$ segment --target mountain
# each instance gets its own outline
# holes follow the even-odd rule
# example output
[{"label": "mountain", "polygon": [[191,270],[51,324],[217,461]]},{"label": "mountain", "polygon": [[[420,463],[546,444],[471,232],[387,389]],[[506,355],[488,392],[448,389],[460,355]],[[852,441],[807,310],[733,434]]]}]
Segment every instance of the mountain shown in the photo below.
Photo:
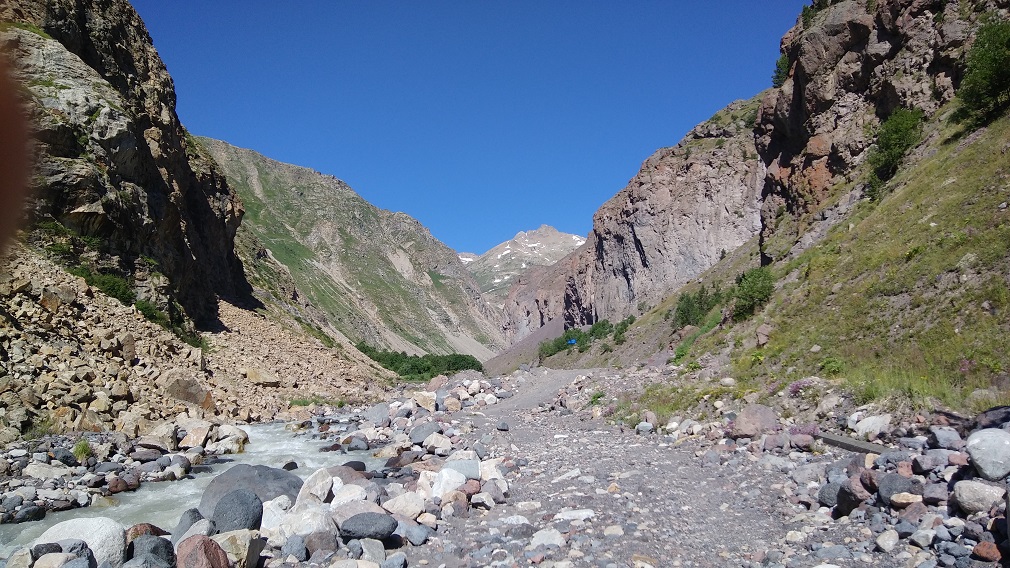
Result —
[{"label": "mountain", "polygon": [[567,326],[588,324],[601,319],[618,320],[652,306],[755,235],[760,229],[760,198],[765,169],[757,155],[752,130],[761,98],[757,97],[748,101],[737,101],[691,131],[678,145],[658,150],[643,165],[637,176],[595,213],[592,230],[583,246],[549,268],[533,269],[510,289],[505,303],[506,332],[514,342],[556,318],[563,318]]},{"label": "mountain", "polygon": [[[247,271],[236,250],[261,248],[253,236],[238,237],[245,208],[215,162],[178,121],[173,84],[139,16],[125,0],[20,0],[0,3],[0,45],[10,59],[36,133],[34,195],[26,205],[27,225],[0,265],[0,445],[24,435],[41,436],[51,432],[116,429],[134,436],[165,420],[184,415],[229,420],[267,420],[286,415],[293,400],[363,402],[372,400],[391,384],[392,377],[349,344],[323,336],[328,346],[312,337],[284,310],[258,302]],[[267,257],[254,259],[258,273],[273,271],[272,289],[297,290],[281,265]],[[259,312],[283,317],[269,320]]]},{"label": "mountain", "polygon": [[466,353],[485,360],[503,344],[499,312],[484,300],[476,283],[456,253],[433,237],[428,229],[406,214],[381,210],[367,202],[339,179],[304,168],[271,160],[257,153],[208,138],[198,138],[198,144],[207,151],[242,198],[247,213],[239,230],[241,241],[247,231],[262,247],[243,254],[255,285],[268,289],[276,279],[273,272],[258,271],[257,258],[270,257],[283,265],[307,303],[322,315],[321,326],[357,342],[361,340],[374,346],[412,353]]},{"label": "mountain", "polygon": [[460,254],[461,259],[480,285],[481,292],[491,301],[502,304],[512,283],[520,276],[535,266],[550,266],[586,242],[579,236],[560,232],[546,224],[535,230],[518,232],[513,238],[494,247],[480,256],[464,253]]},{"label": "mountain", "polygon": [[[620,342],[610,338],[548,358],[547,365],[627,364],[650,357],[654,365],[681,364],[677,370],[700,379],[733,376],[744,392],[761,397],[782,390],[789,395],[820,376],[844,388],[861,404],[885,399],[889,408],[949,408],[973,413],[1008,402],[1010,358],[1003,345],[1010,319],[1010,216],[1010,170],[1005,156],[1010,149],[1010,117],[1006,113],[983,126],[958,118],[964,105],[957,95],[966,73],[965,58],[983,21],[1010,21],[1010,2],[953,3],[881,1],[820,2],[808,8],[782,40],[783,67],[789,70],[781,85],[763,94],[752,132],[765,173],[760,180],[760,233],[640,316]],[[882,135],[894,117],[905,117],[907,146],[897,156],[892,178],[881,180],[872,156],[893,151],[893,139]],[[690,319],[687,308],[696,306],[703,285],[710,300],[715,289],[723,292]],[[742,274],[764,274],[760,295]],[[751,310],[737,310],[746,299],[761,297]],[[579,305],[579,298],[566,293],[563,306]]]},{"label": "mountain", "polygon": [[251,291],[234,251],[234,237],[244,212],[241,203],[214,165],[192,152],[191,142],[176,113],[174,85],[136,11],[125,1],[26,0],[0,3],[0,21],[17,22],[6,27],[5,49],[15,61],[15,72],[25,85],[38,142],[36,193],[28,211],[33,223],[59,222],[94,244],[85,258],[75,258],[87,271],[113,274],[130,281],[141,298],[209,327],[217,320],[217,296],[242,297]]}]

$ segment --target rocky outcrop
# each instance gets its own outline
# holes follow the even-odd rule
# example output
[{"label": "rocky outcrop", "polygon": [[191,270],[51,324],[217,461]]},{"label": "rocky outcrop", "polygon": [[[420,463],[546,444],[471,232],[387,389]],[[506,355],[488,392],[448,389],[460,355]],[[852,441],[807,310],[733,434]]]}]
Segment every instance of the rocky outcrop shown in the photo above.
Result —
[{"label": "rocky outcrop", "polygon": [[550,266],[585,243],[586,239],[577,235],[563,233],[548,225],[543,225],[536,230],[519,232],[513,238],[494,247],[480,256],[461,253],[460,258],[476,279],[482,292],[488,300],[499,303],[503,302],[514,280],[535,266]]},{"label": "rocky outcrop", "polygon": [[193,320],[206,324],[216,321],[217,294],[233,296],[249,292],[233,247],[234,237],[243,213],[240,201],[210,161],[196,153],[176,115],[174,85],[136,11],[124,0],[107,2],[66,0],[51,1],[22,0],[0,4],[0,19],[16,23],[4,29],[5,47],[16,63],[16,73],[30,96],[30,109],[38,131],[37,192],[29,212],[37,223],[54,219],[98,244],[105,256],[103,269],[129,277],[152,262],[171,284],[159,292],[141,289],[141,296],[166,307],[176,300]]},{"label": "rocky outcrop", "polygon": [[899,107],[922,109],[928,116],[953,97],[962,72],[961,58],[980,13],[1009,7],[1005,0],[971,3],[940,0],[842,0],[815,12],[812,17],[800,21],[783,37],[781,50],[790,60],[790,75],[781,87],[769,92],[762,101],[756,131],[757,148],[767,168],[763,191],[761,245],[764,262],[784,257],[802,236],[813,214],[831,196],[832,188],[857,176],[880,120]]},{"label": "rocky outcrop", "polygon": [[766,170],[757,158],[751,131],[759,99],[735,102],[708,121],[696,127],[677,146],[661,149],[648,159],[630,183],[596,212],[592,232],[583,246],[548,269],[533,270],[512,288],[506,300],[507,334],[517,340],[559,316],[564,318],[567,326],[588,324],[601,319],[620,319],[639,310],[639,306],[651,306],[718,261],[724,255],[751,239],[759,230],[759,197]]},{"label": "rocky outcrop", "polygon": [[[243,248],[244,264],[251,269],[250,278],[257,286],[272,290],[280,282],[297,282],[299,288],[272,292],[302,312],[319,315],[320,326],[336,337],[341,336],[397,351],[471,354],[484,361],[503,343],[500,312],[485,301],[478,287],[457,254],[432,236],[429,230],[407,214],[377,209],[337,178],[305,168],[272,160],[254,152],[202,137],[197,142],[219,164],[250,210],[240,230],[239,241],[245,243],[248,236],[262,244],[256,251]],[[284,275],[267,271],[260,261],[266,257],[283,265]]]}]

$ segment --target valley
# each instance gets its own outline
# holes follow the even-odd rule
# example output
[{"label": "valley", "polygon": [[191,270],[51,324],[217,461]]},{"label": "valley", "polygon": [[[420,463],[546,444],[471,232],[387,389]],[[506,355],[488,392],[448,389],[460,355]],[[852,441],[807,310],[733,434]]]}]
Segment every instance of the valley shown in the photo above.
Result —
[{"label": "valley", "polygon": [[[34,132],[33,191],[0,268],[0,559],[9,568],[144,568],[494,566],[775,566],[1005,566],[1010,560],[1006,483],[1010,472],[1010,359],[1003,341],[1010,331],[1010,85],[1010,4],[1005,0],[816,0],[804,6],[781,41],[769,88],[731,103],[645,159],[628,183],[600,205],[585,236],[529,226],[482,254],[453,250],[409,212],[378,208],[340,178],[189,131],[177,115],[175,83],[136,9],[126,0],[11,0],[0,4],[0,49],[8,55]],[[163,492],[157,517],[117,516],[118,505]],[[550,210],[529,204],[529,219],[549,218]],[[465,219],[468,203],[441,204]],[[476,200],[483,180],[467,179]]]}]

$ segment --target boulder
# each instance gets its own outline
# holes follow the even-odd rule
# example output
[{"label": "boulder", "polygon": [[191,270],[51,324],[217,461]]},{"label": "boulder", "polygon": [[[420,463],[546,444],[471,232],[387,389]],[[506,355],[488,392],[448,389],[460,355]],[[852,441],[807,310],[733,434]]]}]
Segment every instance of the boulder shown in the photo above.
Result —
[{"label": "boulder", "polygon": [[390,536],[397,528],[397,521],[390,515],[381,513],[365,512],[354,515],[340,524],[340,536],[346,539],[363,539],[368,538],[382,540]]},{"label": "boulder", "polygon": [[249,489],[237,489],[224,495],[217,503],[210,518],[215,524],[217,530],[223,533],[242,529],[253,530],[259,530],[263,514],[263,504],[259,497]]},{"label": "boulder", "polygon": [[854,429],[858,437],[862,439],[874,440],[880,436],[887,428],[891,423],[891,414],[883,414],[879,415],[869,416],[862,419],[857,422]]},{"label": "boulder", "polygon": [[414,492],[407,492],[403,494],[389,499],[382,504],[382,507],[391,513],[405,517],[412,520],[417,518],[424,509],[424,499],[418,494]]},{"label": "boulder", "polygon": [[953,496],[958,506],[964,513],[969,514],[989,511],[991,507],[997,504],[1004,498],[1005,490],[982,482],[970,480],[958,481],[954,486]]},{"label": "boulder", "polygon": [[1000,429],[988,428],[974,432],[967,438],[965,448],[971,459],[972,464],[981,477],[990,481],[998,481],[1004,479],[1010,472],[1010,432]]},{"label": "boulder", "polygon": [[129,546],[131,559],[143,555],[150,555],[162,561],[169,566],[174,566],[176,562],[176,555],[171,542],[158,536],[150,535],[141,535],[134,539]]},{"label": "boulder", "polygon": [[294,502],[302,485],[302,480],[292,473],[281,469],[259,465],[255,466],[240,464],[225,471],[212,480],[205,490],[200,503],[199,510],[202,515],[209,518],[218,502],[228,493],[237,489],[247,489],[255,493],[262,503],[282,495],[286,495]]},{"label": "boulder", "polygon": [[226,553],[219,544],[207,536],[196,535],[186,539],[179,543],[177,554],[177,568],[229,568],[229,561]]},{"label": "boulder", "polygon": [[72,519],[58,523],[47,530],[33,542],[40,543],[57,542],[62,540],[75,539],[83,540],[92,551],[96,560],[99,565],[107,561],[112,568],[120,568],[124,562],[126,553],[126,528],[111,518],[102,517]]},{"label": "boulder", "polygon": [[752,438],[756,437],[764,433],[772,432],[778,429],[778,420],[773,409],[767,406],[758,404],[752,404],[743,408],[734,420],[730,435],[734,439],[743,437]]},{"label": "boulder", "polygon": [[225,552],[230,562],[235,564],[237,568],[255,568],[259,562],[260,554],[266,546],[266,540],[261,538],[258,531],[245,529],[222,532],[211,537]]}]

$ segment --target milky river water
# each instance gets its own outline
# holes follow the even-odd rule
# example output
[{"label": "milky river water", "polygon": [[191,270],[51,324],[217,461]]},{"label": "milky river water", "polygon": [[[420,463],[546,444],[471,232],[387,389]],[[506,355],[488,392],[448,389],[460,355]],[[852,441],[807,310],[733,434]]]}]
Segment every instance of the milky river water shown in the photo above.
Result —
[{"label": "milky river water", "polygon": [[221,462],[205,467],[195,468],[194,478],[171,482],[144,482],[138,491],[121,493],[111,497],[115,504],[108,506],[93,506],[58,512],[49,512],[43,521],[15,524],[0,524],[0,557],[6,557],[17,546],[28,544],[56,523],[73,518],[110,517],[127,527],[142,522],[148,522],[167,530],[174,528],[182,512],[198,505],[204,489],[216,475],[237,464],[263,465],[279,467],[291,460],[299,465],[292,473],[306,478],[319,468],[340,465],[351,460],[364,461],[370,470],[381,466],[383,462],[374,458],[366,451],[343,454],[336,452],[320,452],[319,448],[333,443],[333,440],[324,441],[304,435],[296,435],[281,424],[241,426],[249,433],[250,440],[243,453],[220,456]]}]

